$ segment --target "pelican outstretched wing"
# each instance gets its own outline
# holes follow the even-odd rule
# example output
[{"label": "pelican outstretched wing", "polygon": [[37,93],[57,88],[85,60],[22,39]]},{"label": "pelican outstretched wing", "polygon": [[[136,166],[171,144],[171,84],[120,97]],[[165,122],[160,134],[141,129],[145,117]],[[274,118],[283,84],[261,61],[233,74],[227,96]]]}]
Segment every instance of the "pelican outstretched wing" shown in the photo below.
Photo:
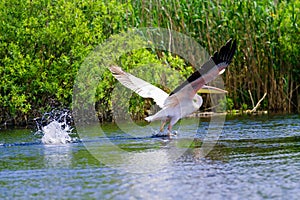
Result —
[{"label": "pelican outstretched wing", "polygon": [[166,99],[169,95],[165,92],[159,88],[143,80],[123,71],[120,67],[116,66],[111,66],[110,69],[113,75],[121,84],[135,92],[139,95],[144,98],[152,98],[160,108],[162,108]]},{"label": "pelican outstretched wing", "polygon": [[231,62],[235,52],[236,48],[236,41],[232,39],[228,40],[226,44],[220,48],[219,52],[215,52],[213,56],[205,63],[204,63],[200,69],[196,71],[184,82],[172,91],[169,96],[171,96],[176,93],[184,93],[181,95],[188,95],[192,99],[197,92],[197,91],[201,89],[204,85],[213,80],[220,74],[223,73],[226,68]]}]

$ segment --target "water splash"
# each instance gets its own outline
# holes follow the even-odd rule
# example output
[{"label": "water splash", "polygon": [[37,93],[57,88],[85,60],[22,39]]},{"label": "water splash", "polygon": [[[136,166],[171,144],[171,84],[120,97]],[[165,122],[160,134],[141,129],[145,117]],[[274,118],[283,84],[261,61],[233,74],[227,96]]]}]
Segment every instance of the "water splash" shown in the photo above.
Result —
[{"label": "water splash", "polygon": [[51,112],[45,113],[42,117],[35,120],[36,122],[37,127],[38,131],[36,132],[37,134],[42,136],[41,140],[43,144],[64,144],[78,141],[78,139],[74,134],[72,126],[73,120],[71,113],[72,112],[66,109],[62,109],[64,110],[52,110]]},{"label": "water splash", "polygon": [[56,121],[51,122],[51,123],[44,127],[42,127],[42,131],[44,134],[41,140],[43,144],[64,144],[72,142],[72,138],[69,135],[69,131],[65,130],[62,128],[62,124]]}]

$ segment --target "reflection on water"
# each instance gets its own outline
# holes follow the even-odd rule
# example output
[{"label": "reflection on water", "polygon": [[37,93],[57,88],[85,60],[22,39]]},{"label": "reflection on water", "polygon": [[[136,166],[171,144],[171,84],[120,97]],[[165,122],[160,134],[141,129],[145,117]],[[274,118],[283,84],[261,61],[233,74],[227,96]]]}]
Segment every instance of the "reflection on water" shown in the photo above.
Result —
[{"label": "reflection on water", "polygon": [[67,144],[63,145],[46,145],[45,144],[43,157],[45,168],[67,168],[71,167],[72,161],[72,149],[71,144]]},{"label": "reflection on water", "polygon": [[[100,162],[86,150],[84,144],[80,142],[56,145],[45,145],[31,132],[27,130],[12,130],[0,132],[0,199],[46,198],[69,199],[193,199],[299,199],[300,181],[300,118],[297,114],[292,116],[256,116],[227,119],[222,133],[217,143],[209,154],[204,157],[201,148],[203,144],[203,134],[206,134],[209,119],[201,119],[196,134],[194,130],[195,120],[189,119],[181,122],[181,126],[187,131],[179,132],[178,138],[172,141],[164,140],[160,138],[151,138],[143,133],[141,137],[125,135],[116,127],[109,125],[102,127],[111,143],[131,154],[123,154],[118,151],[114,153],[109,146],[105,146],[105,139],[96,134],[97,127],[90,127],[87,131],[92,134],[88,141],[102,157],[106,155],[106,159],[112,159],[119,168],[112,168]],[[145,127],[145,132],[151,133],[152,127]],[[149,170],[141,173],[145,169]],[[133,171],[138,173],[128,173]]]}]

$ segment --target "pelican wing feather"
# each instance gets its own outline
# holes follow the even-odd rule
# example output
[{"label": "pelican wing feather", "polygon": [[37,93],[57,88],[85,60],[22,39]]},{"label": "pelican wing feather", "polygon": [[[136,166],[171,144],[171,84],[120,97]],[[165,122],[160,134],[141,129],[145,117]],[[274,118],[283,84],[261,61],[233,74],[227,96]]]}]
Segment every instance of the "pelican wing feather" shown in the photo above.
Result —
[{"label": "pelican wing feather", "polygon": [[121,84],[135,92],[139,95],[144,98],[152,98],[159,107],[162,108],[166,99],[169,95],[165,92],[159,88],[143,80],[123,71],[120,67],[116,66],[111,66],[110,69],[113,75]]}]

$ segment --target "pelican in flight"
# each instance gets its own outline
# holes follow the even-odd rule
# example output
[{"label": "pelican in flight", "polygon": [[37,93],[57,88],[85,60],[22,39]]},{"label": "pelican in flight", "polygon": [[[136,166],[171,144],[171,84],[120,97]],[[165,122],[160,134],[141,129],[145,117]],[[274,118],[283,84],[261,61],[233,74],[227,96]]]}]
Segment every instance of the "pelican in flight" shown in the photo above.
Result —
[{"label": "pelican in flight", "polygon": [[187,80],[177,87],[169,94],[168,94],[159,88],[143,80],[123,71],[119,66],[110,66],[110,70],[115,78],[124,86],[132,90],[142,97],[145,98],[152,98],[161,109],[154,115],[146,117],[145,120],[149,122],[161,120],[162,124],[159,131],[162,133],[167,122],[170,122],[167,129],[168,133],[168,137],[172,135],[172,127],[180,119],[196,111],[201,107],[203,100],[201,96],[196,93],[201,89],[211,90],[209,93],[225,93],[226,91],[215,87],[207,86],[206,84],[215,79],[218,75],[223,73],[228,65],[230,64],[234,55],[236,48],[236,41],[231,39],[218,51],[214,53],[207,62],[202,65],[201,68],[188,77]]}]

